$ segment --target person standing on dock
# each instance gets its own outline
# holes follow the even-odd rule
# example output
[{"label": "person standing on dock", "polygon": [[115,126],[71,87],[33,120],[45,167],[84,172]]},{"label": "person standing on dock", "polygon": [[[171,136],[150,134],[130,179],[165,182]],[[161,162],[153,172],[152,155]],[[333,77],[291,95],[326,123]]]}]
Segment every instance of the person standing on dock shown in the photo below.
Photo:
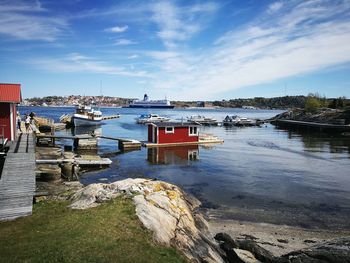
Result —
[{"label": "person standing on dock", "polygon": [[25,114],[25,124],[26,132],[29,132],[30,122],[30,116],[27,115],[29,114]]},{"label": "person standing on dock", "polygon": [[17,123],[17,129],[21,132],[22,132],[21,125],[21,117],[19,112],[17,110],[17,115],[16,119]]},{"label": "person standing on dock", "polygon": [[34,118],[36,114],[33,112],[32,111],[29,115],[30,123],[30,127],[33,132],[36,132],[37,128],[36,130],[36,123]]}]

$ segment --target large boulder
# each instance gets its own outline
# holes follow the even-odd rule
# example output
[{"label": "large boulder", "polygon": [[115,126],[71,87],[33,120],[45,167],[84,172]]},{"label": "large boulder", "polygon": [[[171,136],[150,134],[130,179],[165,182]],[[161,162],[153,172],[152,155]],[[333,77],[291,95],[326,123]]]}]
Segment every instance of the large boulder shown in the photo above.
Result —
[{"label": "large boulder", "polygon": [[182,251],[189,260],[196,262],[223,262],[221,251],[213,241],[209,234],[207,223],[201,215],[196,210],[200,204],[198,200],[185,194],[181,189],[174,185],[160,181],[156,181],[144,179],[128,179],[108,184],[92,184],[78,191],[73,197],[73,201],[70,207],[74,209],[84,209],[96,206],[100,203],[111,199],[123,194],[131,196],[136,208],[136,214],[145,227],[151,230],[155,241],[161,244],[174,247]]},{"label": "large boulder", "polygon": [[324,242],[301,250],[297,250],[281,256],[279,257],[274,257],[271,253],[260,246],[252,239],[248,237],[243,239],[241,238],[234,239],[226,233],[218,233],[215,237],[221,248],[225,253],[226,262],[235,263],[261,262],[274,263],[350,263],[350,238],[341,238]]},{"label": "large boulder", "polygon": [[275,262],[284,263],[297,263],[301,262],[310,263],[317,263],[315,262],[324,263],[350,263],[350,238],[340,238],[334,240],[326,241],[322,243],[309,247],[309,248],[291,252],[281,257]]}]

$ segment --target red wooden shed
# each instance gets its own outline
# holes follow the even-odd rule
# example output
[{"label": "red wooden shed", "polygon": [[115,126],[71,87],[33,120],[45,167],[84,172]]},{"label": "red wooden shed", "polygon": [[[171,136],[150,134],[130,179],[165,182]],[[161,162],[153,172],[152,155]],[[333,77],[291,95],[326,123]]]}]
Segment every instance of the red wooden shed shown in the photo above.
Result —
[{"label": "red wooden shed", "polygon": [[198,135],[199,125],[194,124],[182,122],[158,122],[154,123],[150,123],[148,126],[148,140],[150,143],[161,144],[182,144],[195,143],[199,141],[199,133]]},{"label": "red wooden shed", "polygon": [[16,137],[17,132],[16,127],[17,104],[21,102],[21,84],[8,84],[0,83],[0,137],[13,141]]}]

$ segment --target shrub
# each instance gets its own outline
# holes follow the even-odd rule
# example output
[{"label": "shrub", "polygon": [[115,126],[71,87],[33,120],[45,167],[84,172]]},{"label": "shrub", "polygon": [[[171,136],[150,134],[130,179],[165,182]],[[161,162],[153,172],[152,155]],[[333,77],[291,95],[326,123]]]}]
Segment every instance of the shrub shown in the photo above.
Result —
[{"label": "shrub", "polygon": [[314,113],[315,112],[321,107],[321,103],[319,99],[316,97],[310,96],[306,98],[305,104],[304,108],[306,112]]}]

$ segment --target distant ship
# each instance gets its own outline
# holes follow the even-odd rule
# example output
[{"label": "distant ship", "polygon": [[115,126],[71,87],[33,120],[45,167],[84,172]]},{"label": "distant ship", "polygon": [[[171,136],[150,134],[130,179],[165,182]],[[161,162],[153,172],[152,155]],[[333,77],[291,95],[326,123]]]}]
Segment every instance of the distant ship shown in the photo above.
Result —
[{"label": "distant ship", "polygon": [[129,104],[128,108],[173,108],[175,107],[171,105],[169,100],[165,99],[166,100],[149,100],[149,99],[147,94],[144,94],[144,96],[143,100],[135,100],[130,104]]}]

